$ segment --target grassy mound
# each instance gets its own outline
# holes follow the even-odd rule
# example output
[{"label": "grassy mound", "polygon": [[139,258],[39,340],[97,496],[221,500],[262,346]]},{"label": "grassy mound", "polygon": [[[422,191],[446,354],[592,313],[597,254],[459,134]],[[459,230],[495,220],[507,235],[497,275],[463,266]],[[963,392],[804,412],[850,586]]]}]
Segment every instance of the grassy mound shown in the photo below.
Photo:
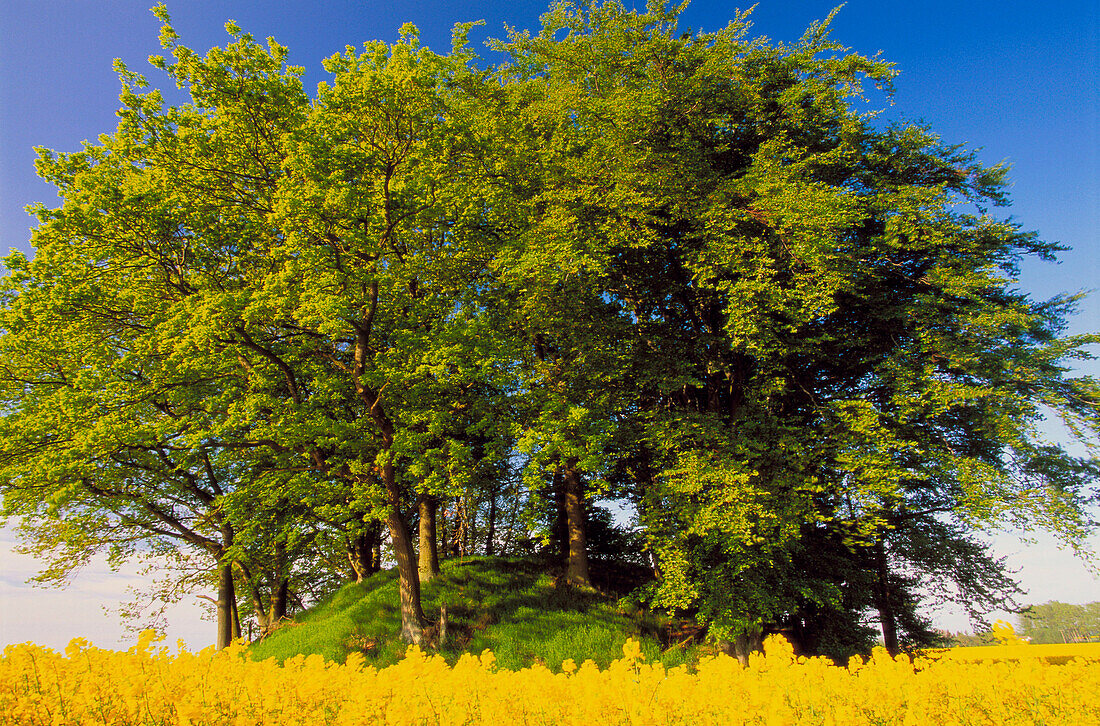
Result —
[{"label": "grassy mound", "polygon": [[[667,648],[668,621],[639,609],[620,604],[619,596],[639,582],[639,574],[626,568],[593,562],[593,581],[606,592],[580,591],[557,585],[552,567],[538,558],[520,559],[472,557],[444,562],[441,575],[422,587],[423,608],[428,618],[437,618],[443,605],[447,613],[447,636],[438,652],[452,663],[462,654],[492,650],[502,668],[519,669],[539,662],[555,670],[569,657],[579,664],[590,658],[603,668],[622,655],[621,646],[630,636],[640,641],[647,660],[661,660],[667,667],[697,660],[696,646]],[[298,654],[318,654],[340,663],[352,652],[361,652],[372,666],[383,667],[399,661],[407,647],[398,638],[400,623],[396,570],[378,573],[363,583],[346,585],[326,601],[305,612],[250,648],[253,659],[261,660],[272,657],[281,662]]]}]

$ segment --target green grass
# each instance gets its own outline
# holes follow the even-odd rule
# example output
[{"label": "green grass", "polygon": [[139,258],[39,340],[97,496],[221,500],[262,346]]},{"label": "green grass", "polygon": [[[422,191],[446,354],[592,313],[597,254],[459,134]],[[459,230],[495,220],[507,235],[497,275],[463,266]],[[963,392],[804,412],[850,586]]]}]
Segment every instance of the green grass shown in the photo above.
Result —
[{"label": "green grass", "polygon": [[[519,669],[539,662],[557,671],[565,659],[572,658],[578,665],[590,658],[602,668],[621,656],[622,645],[630,636],[640,641],[647,660],[660,660],[669,667],[698,660],[697,647],[667,649],[662,643],[661,632],[667,632],[667,620],[633,607],[620,604],[619,597],[637,573],[593,562],[593,579],[611,592],[581,591],[556,585],[552,570],[544,560],[471,557],[444,562],[441,575],[422,587],[422,604],[428,619],[437,619],[442,605],[447,609],[447,640],[437,651],[453,664],[461,654],[492,650],[501,668]],[[360,652],[375,667],[387,666],[401,659],[406,647],[398,638],[400,623],[396,572],[392,570],[377,574],[361,584],[348,584],[326,601],[305,612],[263,640],[250,646],[250,653],[257,661],[273,657],[280,662],[299,654],[319,654],[327,659],[342,663],[350,652]]]}]

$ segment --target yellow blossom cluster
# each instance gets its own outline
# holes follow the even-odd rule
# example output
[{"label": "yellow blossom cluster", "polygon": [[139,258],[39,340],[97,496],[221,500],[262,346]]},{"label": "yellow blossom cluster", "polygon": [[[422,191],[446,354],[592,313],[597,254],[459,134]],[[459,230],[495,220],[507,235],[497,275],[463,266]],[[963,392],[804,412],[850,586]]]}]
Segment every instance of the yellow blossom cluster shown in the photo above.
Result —
[{"label": "yellow blossom cluster", "polygon": [[127,653],[98,649],[77,638],[61,654],[30,644],[8,647],[0,658],[0,721],[9,726],[58,726],[72,724],[190,726],[296,726],[390,724],[469,724],[626,725],[843,724],[847,726],[878,724],[1100,724],[1100,648],[1092,648],[1056,666],[1044,657],[1017,656],[974,662],[950,658],[891,658],[880,649],[866,662],[856,657],[845,668],[821,658],[796,657],[786,640],[769,638],[763,654],[752,655],[746,668],[725,655],[702,660],[694,670],[645,663],[636,641],[625,643],[622,658],[603,671],[593,663],[566,661],[559,673],[541,666],[515,671],[496,668],[492,653],[464,656],[453,666],[412,646],[402,662],[378,671],[353,654],[344,665],[325,661],[318,656],[293,658],[284,664],[250,661],[243,647],[171,654],[149,632]]}]

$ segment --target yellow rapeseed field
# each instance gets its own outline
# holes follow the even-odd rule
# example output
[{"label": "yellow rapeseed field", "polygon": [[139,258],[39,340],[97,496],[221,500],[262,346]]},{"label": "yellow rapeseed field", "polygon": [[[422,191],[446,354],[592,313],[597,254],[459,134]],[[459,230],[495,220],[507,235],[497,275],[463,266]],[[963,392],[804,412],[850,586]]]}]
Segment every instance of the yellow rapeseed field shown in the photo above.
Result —
[{"label": "yellow rapeseed field", "polygon": [[738,724],[783,725],[1050,724],[1100,724],[1100,646],[1018,646],[951,650],[913,660],[905,656],[892,659],[880,649],[866,662],[856,658],[843,668],[825,659],[796,657],[787,641],[772,637],[746,668],[725,655],[703,660],[694,672],[645,663],[636,642],[625,643],[622,658],[606,669],[566,661],[558,674],[540,665],[515,672],[496,668],[492,653],[463,657],[453,666],[412,646],[401,663],[378,671],[354,655],[343,665],[324,661],[318,656],[298,657],[283,664],[250,661],[240,644],[219,652],[169,652],[148,632],[127,653],[98,649],[77,638],[61,654],[30,644],[7,647],[0,659],[0,724],[58,726],[63,724],[299,726],[378,724],[514,724],[568,726],[679,724],[724,726]]}]

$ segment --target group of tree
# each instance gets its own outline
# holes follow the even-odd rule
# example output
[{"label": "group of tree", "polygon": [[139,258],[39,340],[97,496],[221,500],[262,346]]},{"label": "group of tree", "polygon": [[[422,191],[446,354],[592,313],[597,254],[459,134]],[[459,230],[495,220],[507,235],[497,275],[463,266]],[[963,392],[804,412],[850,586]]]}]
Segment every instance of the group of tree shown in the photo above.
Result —
[{"label": "group of tree", "polygon": [[1067,643],[1100,641],[1100,601],[1083,604],[1069,604],[1057,601],[1049,601],[1042,604],[1029,606],[1018,615],[1019,633],[1033,643]]},{"label": "group of tree", "polygon": [[[1013,604],[1014,582],[979,537],[997,524],[1047,528],[1075,547],[1087,531],[1097,463],[1044,441],[1040,422],[1053,415],[1092,447],[1100,430],[1100,385],[1072,371],[1097,336],[1063,336],[1074,296],[1036,302],[1013,286],[1021,256],[1052,258],[1059,248],[988,211],[1005,203],[1005,171],[913,124],[886,125],[857,110],[866,84],[890,91],[892,64],[845,51],[818,22],[794,45],[748,39],[746,13],[716,33],[681,33],[676,10],[657,0],[638,13],[616,2],[553,5],[537,33],[518,32],[492,44],[496,65],[476,56],[466,43],[473,24],[456,26],[450,54],[432,53],[406,25],[396,43],[369,42],[325,61],[331,80],[310,97],[282,47],[226,25],[234,41],[201,57],[182,44],[161,6],[163,56],[150,61],[191,96],[176,106],[123,65],[119,128],[72,154],[41,150],[37,170],[64,198],[59,208],[37,207],[33,259],[13,252],[0,296],[0,478],[5,516],[19,519],[26,546],[45,559],[44,580],[61,580],[97,551],[121,560],[137,552],[202,558],[219,592],[219,644],[240,632],[239,600],[265,628],[312,594],[397,563],[404,639],[422,639],[421,585],[451,553],[521,553],[547,544],[561,556],[562,586],[588,587],[589,526],[599,523],[604,554],[644,551],[655,580],[640,594],[651,606],[696,617],[715,639],[751,646],[766,629],[792,629],[808,651],[842,654],[866,647],[876,619],[890,650],[935,639],[922,608],[935,598],[962,602],[975,618]],[[592,506],[600,497],[627,501],[638,513],[630,536]]]}]

